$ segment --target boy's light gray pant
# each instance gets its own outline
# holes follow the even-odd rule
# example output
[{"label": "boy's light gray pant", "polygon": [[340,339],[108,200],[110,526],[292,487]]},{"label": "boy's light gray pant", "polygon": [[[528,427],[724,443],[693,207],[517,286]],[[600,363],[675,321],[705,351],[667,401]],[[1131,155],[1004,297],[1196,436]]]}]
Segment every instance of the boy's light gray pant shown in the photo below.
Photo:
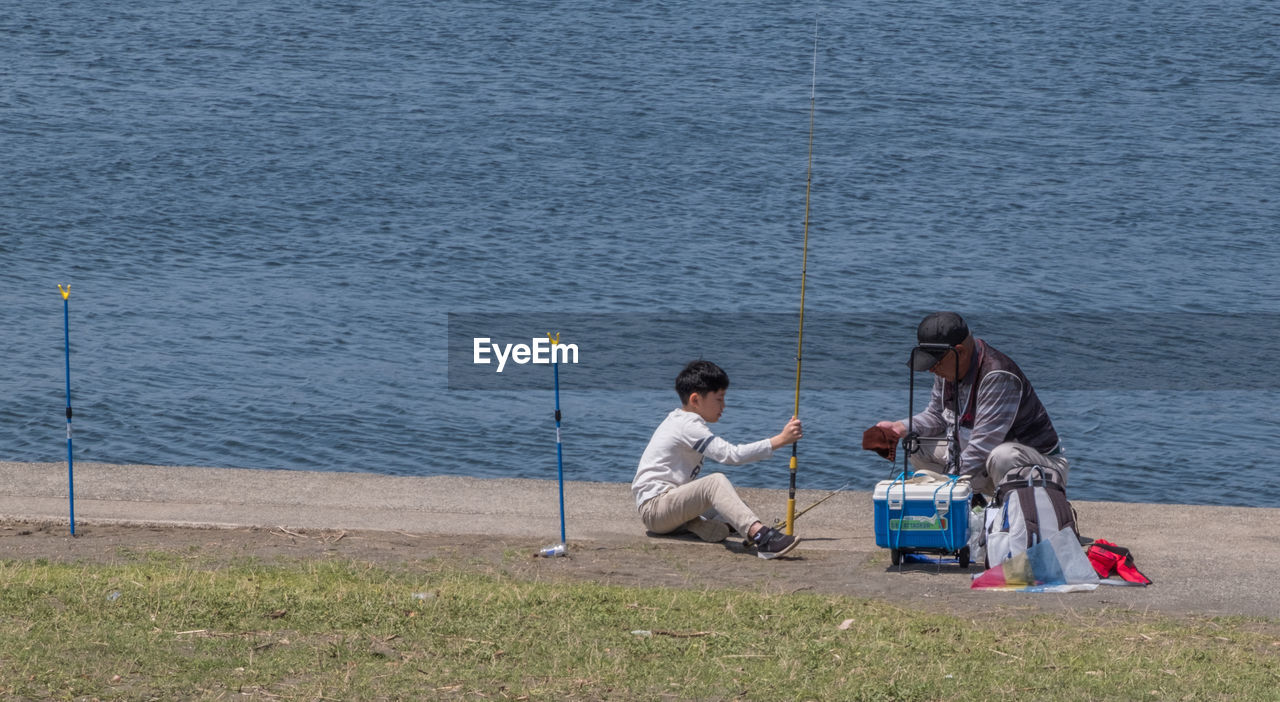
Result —
[{"label": "boy's light gray pant", "polygon": [[640,516],[646,528],[654,533],[663,534],[675,531],[709,510],[714,510],[734,527],[740,535],[746,536],[750,527],[759,520],[741,499],[726,476],[721,473],[713,473],[672,489],[645,502],[640,508]]},{"label": "boy's light gray pant", "polygon": [[[973,476],[972,487],[974,491],[992,495],[995,491],[995,486],[1011,470],[1030,465],[1040,465],[1057,470],[1065,488],[1069,469],[1069,464],[1064,454],[1046,455],[1026,445],[1014,441],[1001,444],[991,451],[986,462],[987,476]],[[947,442],[922,441],[920,451],[911,457],[911,462],[914,468],[945,472],[947,468]]]}]

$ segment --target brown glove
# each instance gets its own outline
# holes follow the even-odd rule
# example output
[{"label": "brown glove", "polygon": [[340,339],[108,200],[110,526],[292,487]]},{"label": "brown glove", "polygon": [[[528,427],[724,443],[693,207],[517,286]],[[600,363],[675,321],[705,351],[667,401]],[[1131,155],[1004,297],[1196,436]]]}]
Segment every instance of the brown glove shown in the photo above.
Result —
[{"label": "brown glove", "polygon": [[879,426],[874,426],[864,431],[861,447],[865,450],[872,450],[882,457],[891,461],[895,460],[898,437],[889,429]]}]

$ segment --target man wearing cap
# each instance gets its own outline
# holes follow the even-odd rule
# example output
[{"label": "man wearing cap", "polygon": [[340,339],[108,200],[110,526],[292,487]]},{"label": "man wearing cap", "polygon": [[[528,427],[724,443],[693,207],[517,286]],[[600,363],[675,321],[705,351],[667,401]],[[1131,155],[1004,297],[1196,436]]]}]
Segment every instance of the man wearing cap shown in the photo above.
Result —
[{"label": "man wearing cap", "polygon": [[[1039,465],[1057,472],[1059,481],[1065,486],[1069,466],[1050,418],[1023,372],[1009,357],[972,335],[963,319],[955,312],[938,312],[925,317],[917,329],[918,344],[909,361],[915,371],[929,370],[936,376],[927,408],[911,418],[911,430],[921,438],[918,451],[910,457],[914,467],[945,472],[955,461],[947,461],[953,442],[958,450],[958,473],[971,479],[974,491],[990,494],[1008,471],[1028,465]],[[907,434],[907,421],[881,421],[864,435],[864,447],[877,449],[891,459],[897,441]],[[958,442],[953,439],[957,406],[960,412]],[[944,437],[948,440],[929,441],[926,437]]]}]

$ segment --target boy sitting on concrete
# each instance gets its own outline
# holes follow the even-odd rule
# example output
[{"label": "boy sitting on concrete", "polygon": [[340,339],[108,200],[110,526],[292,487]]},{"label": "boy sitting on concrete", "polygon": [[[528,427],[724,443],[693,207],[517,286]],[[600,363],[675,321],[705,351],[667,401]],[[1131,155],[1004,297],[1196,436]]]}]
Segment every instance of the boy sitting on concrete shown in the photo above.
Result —
[{"label": "boy sitting on concrete", "polygon": [[760,558],[771,559],[790,552],[798,542],[794,537],[764,525],[742,501],[724,474],[716,473],[698,478],[705,457],[726,465],[738,465],[769,458],[776,449],[792,444],[802,437],[802,424],[793,416],[778,435],[748,444],[734,445],[714,435],[706,424],[718,421],[725,407],[725,393],[729,384],[727,374],[714,363],[699,360],[689,363],[677,377],[675,387],[683,406],[671,412],[655,431],[640,461],[632,486],[639,514],[646,528],[657,534],[673,533],[686,529],[708,542],[720,542],[728,536],[728,527],[722,522],[702,518],[703,513],[712,510],[728,521]]}]

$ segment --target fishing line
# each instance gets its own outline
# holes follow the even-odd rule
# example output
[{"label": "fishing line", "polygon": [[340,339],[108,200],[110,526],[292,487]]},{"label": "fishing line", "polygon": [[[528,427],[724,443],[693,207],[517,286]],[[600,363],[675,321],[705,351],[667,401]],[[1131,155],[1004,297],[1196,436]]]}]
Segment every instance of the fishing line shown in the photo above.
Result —
[{"label": "fishing line", "polygon": [[[793,521],[821,504],[837,494],[843,491],[851,485],[853,481],[849,481],[843,485],[827,494],[804,509],[794,514]],[[774,529],[783,526],[783,521],[779,520],[774,523]]]},{"label": "fishing line", "polygon": [[[816,96],[816,72],[818,37],[818,23],[815,19],[812,78],[811,85],[810,127],[809,132],[805,203],[799,324],[796,359],[795,399],[793,416],[798,417],[799,410],[803,339],[805,294],[807,271],[807,247],[809,223],[815,112]],[[790,461],[790,477],[785,534],[794,535],[796,478],[798,449],[797,442],[792,444],[792,451]]]}]

